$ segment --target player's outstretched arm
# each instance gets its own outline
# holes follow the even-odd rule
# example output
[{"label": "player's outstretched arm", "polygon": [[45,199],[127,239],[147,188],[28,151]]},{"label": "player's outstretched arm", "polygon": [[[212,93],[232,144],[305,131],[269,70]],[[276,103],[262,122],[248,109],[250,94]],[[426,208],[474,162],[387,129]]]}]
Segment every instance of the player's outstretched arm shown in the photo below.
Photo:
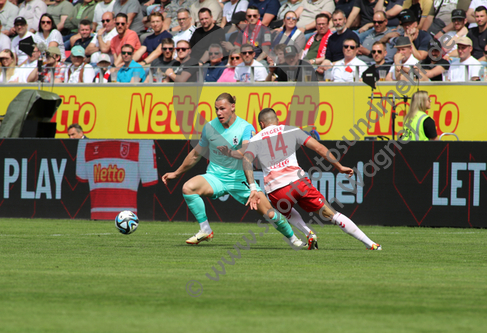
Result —
[{"label": "player's outstretched arm", "polygon": [[354,172],[352,168],[342,166],[336,158],[327,148],[327,147],[318,142],[317,140],[313,138],[309,138],[305,144],[305,146],[313,150],[328,161],[336,168],[338,169],[340,173],[342,173],[346,174],[350,177],[352,176]]},{"label": "player's outstretched arm", "polygon": [[179,178],[183,174],[187,171],[191,169],[201,158],[201,157],[205,155],[208,149],[207,147],[201,147],[198,143],[194,148],[186,157],[181,165],[176,171],[167,173],[162,176],[163,183],[167,185],[170,180]]},{"label": "player's outstretched arm", "polygon": [[245,175],[251,191],[248,201],[247,200],[246,206],[250,205],[251,210],[257,210],[258,206],[260,202],[260,198],[256,189],[255,188],[253,169],[253,155],[249,153],[245,153],[243,156],[242,162]]},{"label": "player's outstretched arm", "polygon": [[248,146],[249,142],[250,141],[246,140],[242,142],[242,146],[241,148],[237,150],[233,150],[231,149],[227,146],[218,146],[217,149],[223,154],[229,157],[231,157],[237,159],[243,159],[244,155],[245,152]]}]

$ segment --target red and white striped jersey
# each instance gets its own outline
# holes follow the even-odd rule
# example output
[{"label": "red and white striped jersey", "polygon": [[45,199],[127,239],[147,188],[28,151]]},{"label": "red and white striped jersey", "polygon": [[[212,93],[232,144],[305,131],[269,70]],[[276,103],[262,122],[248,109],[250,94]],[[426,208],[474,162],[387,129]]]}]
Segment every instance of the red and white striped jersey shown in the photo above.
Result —
[{"label": "red and white striped jersey", "polygon": [[301,178],[305,177],[305,173],[299,165],[295,153],[298,148],[306,143],[310,136],[299,128],[291,126],[279,125],[280,126],[272,125],[267,127],[256,135],[251,138],[246,152],[253,154],[254,158],[258,158],[260,164],[264,175],[265,190],[268,193],[288,185],[293,182]]},{"label": "red and white striped jersey", "polygon": [[131,141],[111,140],[81,140],[78,145],[76,174],[79,181],[89,182],[91,202],[91,219],[113,219],[121,210],[130,210],[137,214],[137,190],[141,180],[143,186],[149,186],[157,184],[157,169],[154,142],[150,140]]}]

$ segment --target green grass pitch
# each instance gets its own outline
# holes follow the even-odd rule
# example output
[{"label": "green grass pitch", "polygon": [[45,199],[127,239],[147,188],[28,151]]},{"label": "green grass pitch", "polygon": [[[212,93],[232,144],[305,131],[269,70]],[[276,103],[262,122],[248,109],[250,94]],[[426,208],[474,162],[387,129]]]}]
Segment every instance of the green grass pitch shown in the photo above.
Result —
[{"label": "green grass pitch", "polygon": [[[211,223],[216,236],[213,241],[195,246],[186,245],[184,240],[198,229],[197,223],[169,222],[141,222],[137,231],[130,236],[119,234],[112,221],[7,219],[0,219],[0,332],[221,332],[428,332],[485,332],[487,325],[487,230],[472,229],[383,227],[361,227],[369,237],[383,246],[383,251],[366,251],[363,245],[334,226],[317,227],[320,249],[316,251],[296,251],[290,248],[272,228],[262,236],[257,235],[265,229],[252,224]],[[245,244],[242,235],[252,240],[249,229],[256,233],[256,241],[232,264],[225,264],[226,274],[219,277],[219,281],[209,280],[207,273],[215,277],[212,267],[222,268],[218,264],[222,257],[233,263],[227,252],[238,242]],[[186,285],[192,280],[200,281],[202,289],[195,282],[189,290],[202,293],[197,297],[189,296]]]}]

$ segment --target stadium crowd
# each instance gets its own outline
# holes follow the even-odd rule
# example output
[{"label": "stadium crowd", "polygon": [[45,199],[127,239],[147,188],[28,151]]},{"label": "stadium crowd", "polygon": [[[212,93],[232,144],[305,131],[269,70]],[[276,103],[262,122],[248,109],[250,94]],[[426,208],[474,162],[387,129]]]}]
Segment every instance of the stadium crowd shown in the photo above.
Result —
[{"label": "stadium crowd", "polygon": [[319,81],[349,82],[360,81],[363,73],[371,65],[381,80],[390,81],[403,79],[407,76],[426,81],[454,81],[459,82],[484,80],[487,75],[487,0],[219,0],[52,0],[0,0],[0,58],[1,62],[0,83],[16,83],[37,82],[39,78],[48,83],[134,82],[204,82]]}]

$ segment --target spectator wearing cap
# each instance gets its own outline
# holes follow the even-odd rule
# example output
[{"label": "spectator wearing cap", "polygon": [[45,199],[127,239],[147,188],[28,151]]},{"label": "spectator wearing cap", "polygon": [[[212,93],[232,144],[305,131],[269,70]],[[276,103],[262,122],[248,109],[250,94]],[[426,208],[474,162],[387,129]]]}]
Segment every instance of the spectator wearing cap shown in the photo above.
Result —
[{"label": "spectator wearing cap", "polygon": [[124,64],[119,70],[117,74],[117,82],[126,83],[136,83],[143,82],[146,78],[145,71],[142,66],[133,60],[134,51],[134,47],[129,44],[122,45],[121,54]]},{"label": "spectator wearing cap", "polygon": [[240,54],[243,60],[243,62],[237,65],[235,69],[235,80],[238,82],[251,82],[252,70],[253,67],[254,81],[265,81],[267,76],[267,71],[265,67],[259,62],[254,59],[254,53],[255,53],[253,45],[249,44],[245,44],[240,47],[241,52]]},{"label": "spectator wearing cap", "polygon": [[268,27],[271,22],[275,19],[278,13],[279,9],[281,5],[279,0],[249,0],[249,7],[254,7],[258,9],[259,15],[259,19],[264,26]]},{"label": "spectator wearing cap", "polygon": [[12,46],[12,51],[16,54],[17,60],[19,65],[23,64],[28,59],[28,55],[19,49],[19,45],[20,41],[30,37],[35,38],[32,32],[28,31],[27,21],[22,17],[17,17],[14,21],[14,28],[17,35],[12,41],[11,48]]},{"label": "spectator wearing cap", "polygon": [[190,7],[190,13],[194,23],[197,28],[203,26],[200,21],[199,12],[201,9],[206,8],[210,10],[213,19],[215,24],[220,27],[222,20],[222,13],[223,11],[218,0],[195,0]]},{"label": "spectator wearing cap", "polygon": [[44,42],[47,47],[54,46],[58,47],[61,53],[61,58],[64,59],[66,58],[65,54],[65,50],[62,35],[56,28],[53,17],[49,14],[46,13],[41,16],[39,23],[38,31],[35,36],[38,43]]},{"label": "spectator wearing cap", "polygon": [[114,57],[111,51],[111,41],[118,33],[115,27],[115,20],[114,16],[112,12],[107,12],[102,15],[102,26],[91,40],[89,44],[86,48],[86,53],[91,54],[91,58],[90,63],[94,64],[98,64],[99,56],[103,53],[108,54],[110,58],[110,62],[113,63]]},{"label": "spectator wearing cap", "polygon": [[367,64],[361,60],[357,58],[358,49],[359,45],[355,39],[346,39],[343,43],[343,47],[344,59],[341,60],[335,63],[331,73],[333,82],[348,82],[361,81],[362,74],[367,68]]},{"label": "spectator wearing cap", "polygon": [[384,11],[386,14],[387,24],[394,27],[399,25],[398,15],[403,9],[403,4],[404,0],[389,0],[385,6],[384,4],[384,0],[356,0],[353,8],[347,20],[347,28],[351,28],[357,16],[360,14],[360,23],[358,31],[359,33],[360,42],[362,42],[371,31],[369,30],[374,27],[373,18],[375,12],[380,11]]},{"label": "spectator wearing cap", "polygon": [[228,32],[228,29],[231,27],[232,23],[233,16],[237,13],[242,12],[246,12],[247,8],[248,8],[249,2],[246,0],[230,0],[225,3],[223,7],[223,11],[221,24],[221,28],[228,28],[224,31]]},{"label": "spectator wearing cap", "polygon": [[454,30],[448,31],[445,35],[449,36],[455,43],[449,42],[444,47],[448,49],[447,51],[448,57],[458,57],[456,41],[458,38],[466,36],[468,32],[468,30],[466,26],[467,22],[465,10],[461,9],[456,9],[452,11],[452,21]]},{"label": "spectator wearing cap", "polygon": [[[66,65],[61,61],[62,54],[58,46],[50,46],[46,52],[46,63],[44,67],[42,72],[43,78],[43,82],[48,83],[63,83],[65,78]],[[37,80],[38,72],[37,66],[29,76],[29,82],[34,82]]]},{"label": "spectator wearing cap", "polygon": [[246,12],[246,16],[248,24],[246,26],[242,31],[240,31],[235,42],[235,46],[241,46],[245,44],[249,44],[254,46],[254,56],[257,61],[265,59],[270,52],[270,49],[272,38],[271,34],[268,28],[263,23],[260,18],[260,16],[258,8],[254,6],[249,6]]},{"label": "spectator wearing cap", "polygon": [[115,67],[121,67],[124,62],[121,55],[121,50],[122,46],[128,44],[133,46],[136,52],[141,46],[141,44],[137,34],[135,31],[128,29],[128,16],[124,13],[118,13],[115,18],[115,26],[118,34],[112,38],[110,45],[111,51],[114,57],[114,63]]},{"label": "spectator wearing cap", "polygon": [[40,0],[26,0],[19,5],[19,10],[18,15],[23,17],[26,19],[29,31],[33,33],[37,32],[40,22],[39,22],[41,17],[47,10],[47,6],[44,1]]},{"label": "spectator wearing cap", "polygon": [[285,63],[280,65],[276,67],[272,61],[269,65],[269,73],[266,78],[266,81],[272,81],[273,77],[275,78],[275,81],[285,82],[290,81],[302,82],[304,75],[306,78],[306,73],[309,73],[311,81],[317,81],[315,70],[309,62],[300,59],[299,50],[293,45],[289,45],[284,48],[284,55]]},{"label": "spectator wearing cap", "polygon": [[65,74],[65,83],[92,83],[94,78],[95,74],[93,67],[89,64],[85,64],[85,51],[83,47],[79,45],[77,45],[72,48],[71,52],[71,56],[72,64],[67,67]]},{"label": "spectator wearing cap", "polygon": [[433,4],[433,0],[405,0],[403,4],[403,9],[411,9],[418,21],[418,28],[421,30]]},{"label": "spectator wearing cap", "polygon": [[477,59],[482,58],[484,50],[487,43],[487,8],[483,6],[478,6],[475,11],[475,18],[477,23],[477,27],[471,28],[467,35],[471,40],[473,44],[473,48],[472,55]]},{"label": "spectator wearing cap", "polygon": [[[462,1],[457,1],[433,1],[433,5],[431,6],[430,11],[421,29],[429,32],[430,33],[434,34],[437,39],[440,35],[445,33],[453,28],[451,20],[451,14],[453,10],[458,9],[463,5]],[[442,33],[438,35],[439,31]]]},{"label": "spectator wearing cap", "polygon": [[428,57],[420,62],[421,67],[424,71],[419,71],[418,73],[420,81],[442,81],[444,72],[449,70],[450,64],[447,60],[443,59],[444,53],[440,42],[435,39],[430,39],[430,46],[428,54]]},{"label": "spectator wearing cap", "polygon": [[109,68],[111,64],[111,59],[109,55],[105,53],[103,53],[99,55],[98,59],[97,66],[99,70],[93,80],[94,83],[99,83],[101,77],[101,82],[104,83],[112,82],[111,79],[111,71]]},{"label": "spectator wearing cap", "polygon": [[16,68],[13,75],[8,82],[13,83],[18,83],[37,82],[37,75],[29,80],[29,76],[33,70],[37,68],[38,62],[39,56],[40,58],[40,53],[38,47],[34,44],[31,52],[28,56],[27,60],[17,67]]},{"label": "spectator wearing cap", "polygon": [[0,32],[10,37],[15,35],[14,20],[18,15],[19,8],[8,0],[0,0],[0,20],[4,26],[0,28]]},{"label": "spectator wearing cap", "polygon": [[6,35],[2,33],[1,34],[2,28],[2,23],[0,20],[0,52],[4,50],[5,49],[10,49],[11,47],[11,42],[10,38]]},{"label": "spectator wearing cap", "polygon": [[[404,36],[409,38],[411,42],[412,53],[415,58],[419,60],[422,60],[426,58],[428,54],[429,42],[432,37],[429,33],[418,29],[418,23],[416,18],[413,12],[409,9],[405,9],[400,14],[400,19],[401,25],[404,30]],[[399,32],[392,32],[385,35],[381,40],[383,43],[389,42],[390,39],[399,35]],[[396,39],[392,39],[390,43],[395,44]]]},{"label": "spectator wearing cap", "polygon": [[[178,32],[172,37],[176,46],[180,40],[184,40],[188,41],[192,39],[191,38],[196,29],[193,23],[188,9],[184,8],[180,8],[177,12]],[[167,15],[166,18],[167,21]]]},{"label": "spectator wearing cap", "polygon": [[[370,63],[374,61],[371,53],[372,47],[374,43],[381,40],[384,36],[392,31],[387,25],[388,20],[387,20],[385,12],[379,11],[374,14],[373,18],[373,22],[374,26],[369,35],[363,40],[362,44],[359,48],[358,54],[358,58],[366,63]],[[392,63],[392,59],[395,53],[395,50],[392,45],[388,43],[386,46],[388,58],[386,61]]]},{"label": "spectator wearing cap", "polygon": [[53,4],[48,5],[47,9],[47,13],[53,17],[54,21],[54,26],[62,33],[64,29],[64,25],[66,20],[68,16],[74,8],[72,4],[67,0],[56,0]]},{"label": "spectator wearing cap", "polygon": [[402,73],[409,74],[411,66],[415,66],[419,62],[412,53],[412,45],[411,41],[409,37],[398,37],[396,41],[395,48],[397,48],[397,52],[394,56],[394,66],[391,66],[390,70],[386,77],[386,81],[398,81],[402,79]]},{"label": "spectator wearing cap", "polygon": [[457,40],[457,49],[459,57],[453,60],[448,73],[450,81],[455,82],[478,81],[480,76],[481,64],[476,58],[472,56],[472,52],[473,48],[471,39],[467,37],[462,37]]}]

